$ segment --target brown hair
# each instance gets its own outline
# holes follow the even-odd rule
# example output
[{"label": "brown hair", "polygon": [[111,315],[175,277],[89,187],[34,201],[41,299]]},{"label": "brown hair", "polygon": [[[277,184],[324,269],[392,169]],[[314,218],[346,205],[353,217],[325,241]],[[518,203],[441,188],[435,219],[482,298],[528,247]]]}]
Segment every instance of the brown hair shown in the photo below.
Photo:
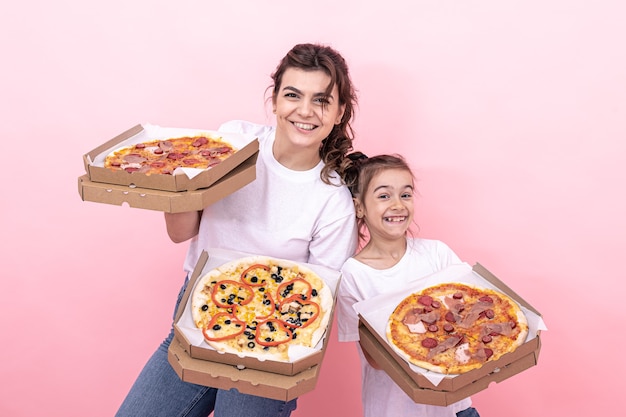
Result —
[{"label": "brown hair", "polygon": [[351,124],[357,102],[356,91],[351,81],[347,64],[342,56],[335,50],[330,47],[317,44],[306,43],[295,45],[280,62],[271,77],[273,81],[272,90],[272,100],[274,100],[279,90],[284,72],[289,68],[296,68],[309,71],[319,70],[323,71],[330,77],[331,81],[326,91],[329,95],[336,84],[339,95],[339,104],[345,108],[341,122],[333,127],[329,135],[323,140],[319,150],[320,157],[325,164],[320,176],[325,183],[330,183],[331,171],[336,171],[343,178],[345,165],[343,161],[349,151],[353,149],[352,143],[354,134]]},{"label": "brown hair", "polygon": [[[401,155],[379,155],[368,158],[366,155],[360,152],[355,152],[347,156],[350,162],[346,166],[344,179],[354,199],[362,203],[364,193],[366,192],[373,178],[380,172],[385,170],[394,169],[406,170],[413,178],[413,173],[406,161]],[[365,237],[366,226],[364,218],[357,218],[357,222],[359,233],[361,240]]]}]

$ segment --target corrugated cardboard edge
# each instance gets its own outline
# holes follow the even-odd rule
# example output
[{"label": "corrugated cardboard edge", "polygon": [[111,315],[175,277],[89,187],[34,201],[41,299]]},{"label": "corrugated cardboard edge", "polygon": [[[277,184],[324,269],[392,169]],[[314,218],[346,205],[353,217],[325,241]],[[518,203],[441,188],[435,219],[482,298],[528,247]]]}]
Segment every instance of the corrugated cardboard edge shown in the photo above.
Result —
[{"label": "corrugated cardboard edge", "polygon": [[93,182],[89,180],[88,175],[78,177],[78,191],[83,201],[96,202],[115,205],[122,205],[127,204],[131,207],[173,213],[201,210],[218,200],[252,182],[256,177],[256,160],[259,153],[255,153],[230,172],[208,188],[199,190],[175,192],[141,188],[133,188],[122,185]]},{"label": "corrugated cardboard edge", "polygon": [[282,375],[251,369],[238,370],[235,366],[191,358],[177,339],[173,339],[168,351],[168,361],[181,380],[191,383],[226,390],[235,388],[242,393],[285,401],[289,401],[311,391],[315,388],[319,374],[320,366],[315,366],[293,376]]},{"label": "corrugated cardboard edge", "polygon": [[523,356],[519,359],[503,367],[495,369],[486,375],[454,391],[442,391],[429,389],[419,386],[400,364],[396,358],[392,357],[386,349],[382,349],[379,340],[362,322],[359,327],[360,341],[361,345],[407,395],[416,403],[444,406],[452,404],[488,388],[491,383],[499,383],[537,364],[538,360],[539,349]]},{"label": "corrugated cardboard edge", "polygon": [[[331,336],[335,308],[337,300],[336,293],[336,289],[326,331],[323,337],[323,344],[320,350],[298,360],[292,362],[272,361],[271,360],[263,361],[253,357],[242,357],[232,354],[215,352],[216,351],[193,346],[176,324],[183,313],[185,309],[194,286],[209,259],[210,255],[207,251],[203,251],[193,271],[176,313],[174,323],[174,331],[175,337],[184,348],[187,353],[192,358],[222,363],[290,376],[298,374],[314,366],[320,366],[323,361],[324,355]],[[340,286],[340,276],[336,286]]]},{"label": "corrugated cardboard edge", "polygon": [[[383,340],[381,336],[359,315],[361,322],[378,342],[378,346],[386,351],[390,356],[394,358],[399,365],[404,371],[415,383],[418,387],[436,391],[457,391],[479,379],[504,367],[510,365],[524,357],[532,353],[538,361],[538,358],[541,346],[540,341],[540,331],[537,332],[537,336],[529,340],[519,347],[513,352],[505,354],[496,361],[489,361],[479,368],[457,376],[444,378],[438,385],[435,385],[423,375],[413,371],[408,363],[396,353],[386,340]],[[534,312],[540,316],[536,309],[512,290],[483,266],[477,263],[472,269],[475,272],[525,307]]]}]

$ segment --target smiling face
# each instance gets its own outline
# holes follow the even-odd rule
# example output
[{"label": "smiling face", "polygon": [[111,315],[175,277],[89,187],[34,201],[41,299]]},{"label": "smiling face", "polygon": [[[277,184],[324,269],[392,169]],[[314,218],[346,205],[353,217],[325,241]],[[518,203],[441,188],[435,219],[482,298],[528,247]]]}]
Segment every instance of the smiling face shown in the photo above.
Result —
[{"label": "smiling face", "polygon": [[373,177],[361,199],[355,199],[356,215],[363,218],[372,238],[381,238],[387,240],[393,240],[404,237],[413,220],[414,210],[414,193],[413,178],[411,172],[405,169],[383,169]]},{"label": "smiling face", "polygon": [[339,105],[338,91],[335,85],[330,94],[326,92],[331,79],[323,70],[315,70],[309,71],[291,67],[283,73],[281,84],[273,98],[273,109],[277,119],[276,138],[274,146],[274,154],[278,161],[284,165],[297,170],[311,169],[320,161],[319,150],[322,141],[329,135],[335,124],[340,123],[345,106]]}]

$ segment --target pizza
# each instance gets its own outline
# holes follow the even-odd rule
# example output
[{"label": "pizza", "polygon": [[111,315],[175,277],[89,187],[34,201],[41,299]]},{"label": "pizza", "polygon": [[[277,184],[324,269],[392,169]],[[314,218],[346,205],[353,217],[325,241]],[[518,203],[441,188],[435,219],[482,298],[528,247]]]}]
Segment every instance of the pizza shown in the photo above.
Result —
[{"label": "pizza", "polygon": [[388,340],[392,348],[405,360],[424,369],[444,374],[461,374],[480,367],[487,362],[496,360],[506,353],[512,352],[525,342],[528,332],[528,322],[522,310],[514,300],[499,291],[461,283],[441,283],[424,289],[408,296],[401,301],[389,317],[386,330]]},{"label": "pizza", "polygon": [[127,172],[138,172],[146,174],[173,174],[178,167],[205,169],[212,167],[236,152],[235,148],[220,137],[215,137],[208,135],[199,135],[197,136],[188,136],[158,140],[146,141],[117,149],[105,157],[104,167],[116,170],[123,170]]},{"label": "pizza", "polygon": [[333,304],[332,292],[320,276],[306,266],[290,261],[262,256],[250,256],[225,263],[200,277],[191,295],[192,316],[194,323],[202,332],[207,344],[218,351],[265,359],[289,361],[289,347],[296,345],[314,348],[322,338],[326,330]]}]

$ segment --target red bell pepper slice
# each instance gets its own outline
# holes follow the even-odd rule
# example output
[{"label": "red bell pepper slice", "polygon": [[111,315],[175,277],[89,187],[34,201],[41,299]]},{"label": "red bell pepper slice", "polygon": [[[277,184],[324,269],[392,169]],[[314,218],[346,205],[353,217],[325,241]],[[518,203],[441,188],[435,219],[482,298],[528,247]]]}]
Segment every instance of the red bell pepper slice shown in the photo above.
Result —
[{"label": "red bell pepper slice", "polygon": [[[213,287],[212,294],[211,296],[214,303],[218,306],[224,308],[232,308],[235,304],[244,305],[252,301],[254,294],[253,289],[247,284],[231,280],[223,280],[216,283]],[[237,289],[234,291],[230,291],[230,295],[226,298],[222,297],[219,293],[221,291],[225,291],[229,286]],[[239,295],[242,290],[246,293],[245,298]]]},{"label": "red bell pepper slice", "polygon": [[[246,327],[246,324],[227,312],[221,312],[214,315],[206,327],[202,329],[204,337],[209,341],[221,341],[236,337],[244,332]],[[236,332],[231,333],[221,336],[212,336],[207,333],[209,330],[216,331],[220,330],[225,325],[232,327],[237,328]],[[226,319],[221,320],[223,316]],[[214,327],[218,325],[218,329]],[[230,324],[225,322],[230,321]]]},{"label": "red bell pepper slice", "polygon": [[[285,312],[286,313],[280,312],[281,317],[280,321],[290,328],[305,328],[316,320],[319,316],[321,310],[319,304],[310,300],[303,300],[298,293],[292,296],[285,299],[281,302],[281,306],[294,302],[298,303],[301,307],[297,312],[293,313]],[[314,311],[311,316],[306,318],[306,320],[302,320],[302,310],[308,306],[314,306]],[[293,320],[289,320],[289,318],[294,318]],[[283,317],[287,314],[287,318]]]},{"label": "red bell pepper slice", "polygon": [[[255,333],[255,339],[259,345],[271,347],[272,346],[277,346],[281,344],[286,343],[292,340],[293,333],[282,321],[275,319],[270,319],[258,324]],[[284,335],[282,339],[275,339],[274,334]],[[265,326],[269,328],[269,331],[264,331]],[[268,336],[271,332],[272,337]]]}]

